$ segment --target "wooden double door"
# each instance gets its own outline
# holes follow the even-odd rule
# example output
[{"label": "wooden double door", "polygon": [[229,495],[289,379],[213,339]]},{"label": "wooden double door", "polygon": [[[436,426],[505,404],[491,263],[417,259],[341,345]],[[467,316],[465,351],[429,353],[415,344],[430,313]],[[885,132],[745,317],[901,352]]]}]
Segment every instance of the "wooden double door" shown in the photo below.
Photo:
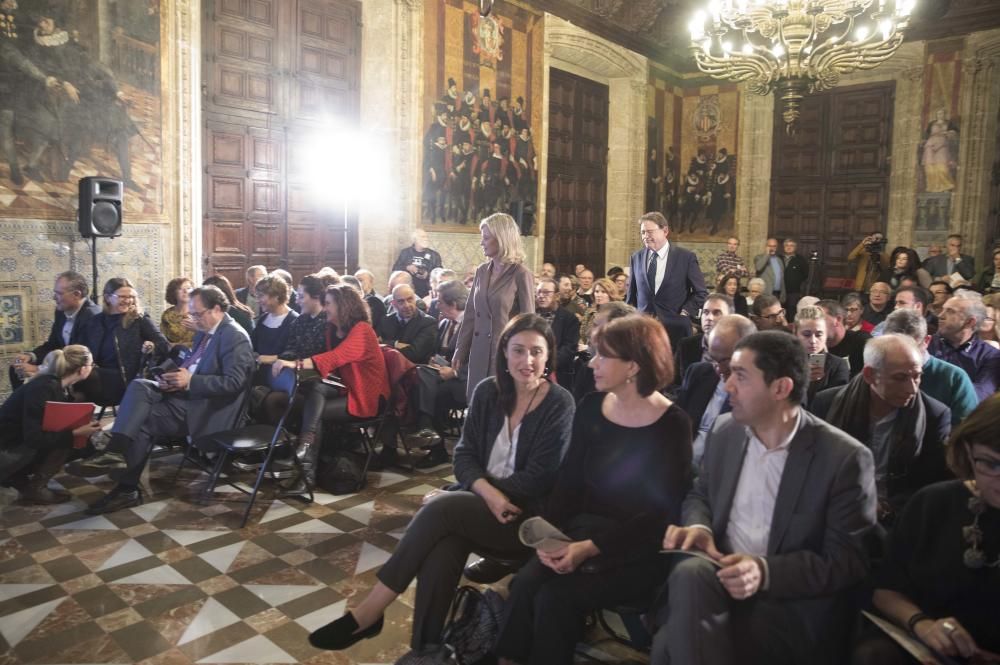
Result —
[{"label": "wooden double door", "polygon": [[572,274],[574,265],[582,263],[592,269],[596,275],[603,275],[605,268],[609,86],[554,68],[550,72],[548,157],[544,260],[553,263],[559,272]]},{"label": "wooden double door", "polygon": [[[333,126],[357,126],[359,115],[360,4],[352,0],[210,0],[204,4],[203,55],[203,257],[205,274],[223,274],[237,287],[243,286],[246,267],[256,264],[286,268],[297,279],[327,264],[338,270],[357,268],[357,224],[349,205],[316,195],[316,170],[324,167],[311,158],[310,148]],[[328,160],[350,160],[352,155],[330,154]]]},{"label": "wooden double door", "polygon": [[[795,237],[798,242],[798,252],[807,258],[813,250],[819,253],[815,263],[812,293],[818,295],[827,278],[853,278],[856,265],[847,261],[848,254],[870,231],[885,231],[889,195],[892,119],[895,82],[838,88],[828,92],[807,96],[802,107],[802,115],[795,134],[787,134],[779,107],[775,112],[769,233],[778,238]],[[764,241],[760,238],[760,245],[752,248],[753,255],[764,251]]]}]

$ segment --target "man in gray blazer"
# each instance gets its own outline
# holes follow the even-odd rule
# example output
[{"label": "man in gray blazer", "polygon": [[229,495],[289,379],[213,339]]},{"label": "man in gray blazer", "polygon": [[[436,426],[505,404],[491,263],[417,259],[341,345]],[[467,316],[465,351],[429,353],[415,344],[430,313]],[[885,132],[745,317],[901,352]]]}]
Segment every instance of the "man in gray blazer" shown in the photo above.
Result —
[{"label": "man in gray blazer", "polygon": [[785,263],[778,254],[779,244],[777,238],[769,237],[766,242],[766,253],[754,256],[754,265],[755,275],[765,281],[764,293],[773,295],[782,302],[786,301],[785,276]]},{"label": "man in gray blazer", "polygon": [[860,443],[800,408],[808,385],[807,355],[793,336],[778,331],[751,334],[736,345],[726,386],[733,412],[718,417],[706,440],[701,472],[682,509],[682,526],[668,526],[663,547],[699,551],[715,561],[679,556],[656,611],[657,630],[652,651],[652,664],[802,663],[833,662],[842,651],[851,617],[850,591],[867,576],[868,564],[862,538],[875,524],[876,496],[871,452]]},{"label": "man in gray blazer", "polygon": [[221,290],[213,286],[203,286],[190,293],[189,311],[199,329],[193,341],[193,351],[178,369],[161,375],[157,381],[137,379],[129,383],[113,427],[109,449],[125,450],[126,466],[115,488],[85,511],[92,516],[142,504],[139,481],[154,440],[159,437],[190,437],[194,439],[237,426],[249,382],[256,365],[248,335],[227,313],[229,302]]}]

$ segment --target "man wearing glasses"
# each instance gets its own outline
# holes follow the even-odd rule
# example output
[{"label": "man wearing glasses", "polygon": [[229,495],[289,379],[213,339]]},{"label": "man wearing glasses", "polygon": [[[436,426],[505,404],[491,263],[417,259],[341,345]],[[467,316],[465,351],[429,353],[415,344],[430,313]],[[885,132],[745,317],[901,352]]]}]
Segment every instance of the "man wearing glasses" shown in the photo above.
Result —
[{"label": "man wearing glasses", "polygon": [[785,315],[785,311],[777,297],[772,295],[765,294],[755,299],[751,309],[751,318],[759,331],[777,330],[788,331],[789,327]]},{"label": "man wearing glasses", "polygon": [[573,367],[579,336],[580,321],[569,311],[559,306],[558,287],[553,278],[543,277],[538,280],[536,290],[536,313],[546,319],[552,328],[556,343],[557,352],[556,373],[559,384],[568,389],[572,387]]},{"label": "man wearing glasses", "polygon": [[139,481],[154,440],[161,437],[189,437],[194,439],[237,426],[247,384],[255,368],[255,360],[248,335],[226,312],[229,307],[228,299],[216,286],[206,286],[192,290],[190,296],[189,310],[197,329],[192,352],[179,368],[162,374],[156,381],[139,379],[129,383],[113,427],[109,448],[125,451],[126,468],[111,491],[86,510],[87,514],[96,515],[136,506],[142,503]]}]

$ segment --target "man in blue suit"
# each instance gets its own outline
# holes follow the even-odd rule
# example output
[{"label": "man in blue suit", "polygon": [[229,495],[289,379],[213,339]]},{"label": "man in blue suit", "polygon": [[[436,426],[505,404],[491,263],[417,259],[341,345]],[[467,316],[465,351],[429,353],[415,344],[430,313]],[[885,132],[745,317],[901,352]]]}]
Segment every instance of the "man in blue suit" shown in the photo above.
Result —
[{"label": "man in blue suit", "polygon": [[696,316],[707,296],[707,290],[696,256],[691,252],[668,242],[669,228],[666,218],[660,212],[649,212],[639,218],[640,236],[645,248],[634,253],[630,259],[630,279],[626,302],[636,307],[641,312],[653,315],[662,323],[669,335],[672,347],[676,349],[683,338],[692,334],[692,317]]},{"label": "man in blue suit", "polygon": [[199,329],[193,341],[193,351],[178,369],[162,374],[157,381],[134,379],[128,386],[113,427],[109,449],[125,450],[126,468],[118,480],[118,485],[85,512],[94,516],[142,504],[139,481],[154,440],[159,437],[190,437],[194,439],[237,426],[248,384],[256,365],[248,335],[226,312],[229,307],[228,299],[216,286],[205,286],[191,291],[189,311]]}]

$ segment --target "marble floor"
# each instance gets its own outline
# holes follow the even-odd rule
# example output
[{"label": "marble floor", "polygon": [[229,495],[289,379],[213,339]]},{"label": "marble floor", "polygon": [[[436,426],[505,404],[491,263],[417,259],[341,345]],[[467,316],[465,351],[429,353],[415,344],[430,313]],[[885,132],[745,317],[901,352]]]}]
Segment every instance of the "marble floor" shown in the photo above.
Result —
[{"label": "marble floor", "polygon": [[[389,609],[384,633],[341,653],[320,652],[308,646],[307,633],[340,615],[349,598],[371,588],[376,570],[389,557],[424,493],[451,480],[451,465],[414,473],[399,469],[369,474],[368,486],[358,494],[338,496],[319,494],[313,504],[259,497],[246,528],[238,529],[245,497],[237,492],[217,494],[215,500],[201,502],[198,495],[206,476],[186,469],[177,484],[172,483],[179,455],[154,458],[149,472],[153,496],[142,506],[92,518],[82,514],[83,508],[113,484],[107,477],[85,479],[60,474],[52,483],[73,493],[73,502],[52,507],[12,505],[0,507],[0,664],[139,663],[146,665],[178,665],[196,663],[329,663],[338,665],[391,663],[408,650],[413,588]],[[594,626],[578,650],[577,662],[643,663],[647,658],[616,643]]]}]

